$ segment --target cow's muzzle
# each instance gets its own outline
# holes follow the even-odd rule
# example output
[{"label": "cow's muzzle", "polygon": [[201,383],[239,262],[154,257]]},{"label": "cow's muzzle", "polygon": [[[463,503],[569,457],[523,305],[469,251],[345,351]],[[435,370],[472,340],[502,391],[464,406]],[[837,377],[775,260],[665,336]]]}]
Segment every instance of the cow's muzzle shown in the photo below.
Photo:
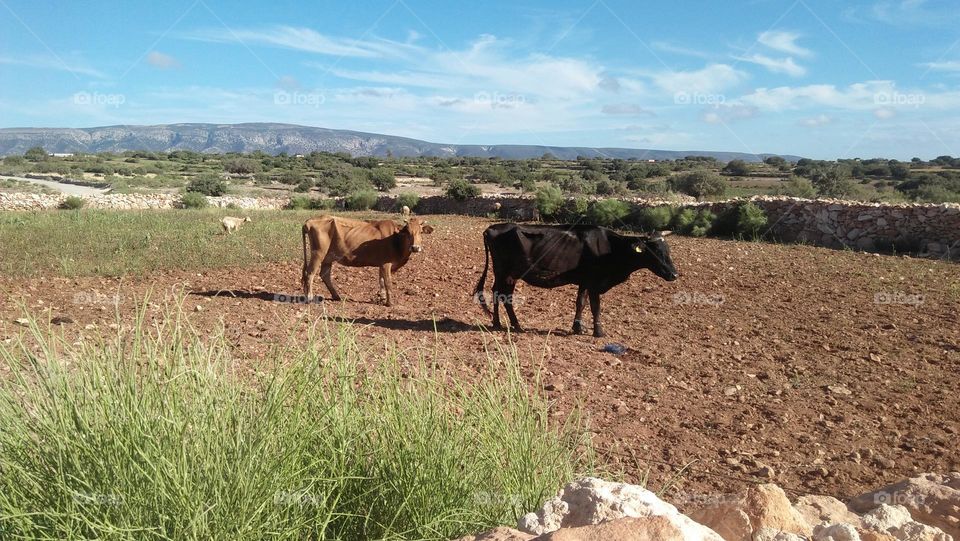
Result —
[{"label": "cow's muzzle", "polygon": [[413,245],[411,248],[412,252],[417,253],[421,252],[422,251],[422,247],[418,245]]}]

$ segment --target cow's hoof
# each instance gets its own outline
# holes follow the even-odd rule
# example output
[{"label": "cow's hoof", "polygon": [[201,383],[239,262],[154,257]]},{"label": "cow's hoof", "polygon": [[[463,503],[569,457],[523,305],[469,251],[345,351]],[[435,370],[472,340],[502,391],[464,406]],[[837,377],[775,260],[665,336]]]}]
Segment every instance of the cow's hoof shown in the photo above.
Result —
[{"label": "cow's hoof", "polygon": [[606,336],[606,333],[601,330],[594,330],[593,335],[594,337],[601,338]]},{"label": "cow's hoof", "polygon": [[572,334],[581,335],[579,334],[584,334],[584,330],[582,326],[583,325],[575,324],[572,329]]}]

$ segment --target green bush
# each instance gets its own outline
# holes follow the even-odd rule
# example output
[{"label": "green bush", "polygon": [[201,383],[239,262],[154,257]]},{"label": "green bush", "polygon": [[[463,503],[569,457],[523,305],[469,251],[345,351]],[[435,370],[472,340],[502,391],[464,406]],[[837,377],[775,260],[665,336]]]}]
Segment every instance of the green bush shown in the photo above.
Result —
[{"label": "green bush", "polygon": [[710,233],[717,217],[714,213],[707,209],[701,209],[687,231],[682,232],[695,237],[703,237]]},{"label": "green bush", "polygon": [[737,232],[739,236],[746,238],[755,238],[759,237],[766,226],[768,222],[767,216],[763,210],[752,202],[748,202],[740,205],[737,211]]},{"label": "green bush", "polygon": [[60,205],[61,209],[71,210],[75,210],[83,208],[86,204],[86,200],[80,197],[76,196],[68,196]]},{"label": "green bush", "polygon": [[419,202],[419,195],[413,192],[404,192],[397,196],[396,204],[398,209],[401,209],[405,206],[412,210],[416,208]]},{"label": "green bush", "polygon": [[539,505],[565,483],[590,469],[581,458],[591,450],[576,416],[556,419],[543,396],[530,388],[514,357],[488,360],[489,369],[467,384],[400,354],[361,350],[351,329],[323,320],[307,342],[286,347],[271,358],[249,359],[256,371],[242,371],[224,332],[200,335],[177,308],[164,308],[156,325],[145,323],[155,313],[144,305],[130,330],[89,345],[75,344],[33,322],[30,343],[40,344],[36,351],[19,341],[0,345],[0,358],[10,370],[0,381],[0,530],[4,539],[403,539],[451,539],[517,521],[518,515]]},{"label": "green bush", "polygon": [[198,192],[187,192],[182,195],[181,200],[182,206],[187,209],[202,209],[207,207],[209,203],[206,196]]},{"label": "green bush", "polygon": [[542,217],[553,217],[558,214],[564,202],[564,198],[560,188],[551,184],[543,186],[537,190],[535,198],[538,211]]},{"label": "green bush", "polygon": [[720,197],[724,195],[728,186],[727,181],[718,175],[708,170],[693,170],[670,177],[669,182],[673,190],[698,198],[713,197]]},{"label": "green bush", "polygon": [[675,232],[683,234],[688,234],[692,228],[698,216],[698,213],[696,209],[688,208],[682,208],[675,212],[670,227]]},{"label": "green bush", "polygon": [[202,194],[208,196],[223,196],[226,192],[226,184],[218,174],[202,174],[193,178],[186,187],[186,191]]},{"label": "green bush", "polygon": [[622,224],[623,220],[630,212],[630,206],[626,202],[616,199],[607,199],[594,202],[589,208],[587,215],[588,220],[592,223],[597,225],[609,227]]},{"label": "green bush", "polygon": [[346,199],[346,207],[350,210],[369,210],[376,204],[379,198],[378,194],[374,191],[368,190],[362,190],[350,194]]},{"label": "green bush", "polygon": [[638,217],[638,221],[641,229],[648,231],[656,231],[668,229],[673,219],[673,215],[674,209],[669,206],[660,206],[656,207],[645,208],[640,211]]},{"label": "green bush", "polygon": [[312,180],[305,178],[298,183],[294,189],[294,192],[305,193],[310,191],[314,184]]},{"label": "green bush", "polygon": [[480,195],[480,188],[466,180],[460,178],[449,181],[446,191],[446,195],[460,201],[464,201],[468,199],[476,197]]}]

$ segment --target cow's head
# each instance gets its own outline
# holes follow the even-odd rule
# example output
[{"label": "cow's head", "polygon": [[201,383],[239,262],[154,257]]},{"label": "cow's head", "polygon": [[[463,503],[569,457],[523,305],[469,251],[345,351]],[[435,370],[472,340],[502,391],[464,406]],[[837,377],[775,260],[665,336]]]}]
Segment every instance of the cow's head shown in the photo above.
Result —
[{"label": "cow's head", "polygon": [[401,233],[408,236],[412,252],[416,253],[422,251],[421,234],[429,234],[433,232],[433,227],[427,224],[426,221],[420,218],[410,218],[401,231]]},{"label": "cow's head", "polygon": [[638,241],[633,245],[633,249],[643,266],[647,267],[658,276],[668,281],[675,281],[679,276],[670,255],[670,249],[665,238],[672,233],[668,231],[664,232],[657,232],[651,235],[639,237]]}]

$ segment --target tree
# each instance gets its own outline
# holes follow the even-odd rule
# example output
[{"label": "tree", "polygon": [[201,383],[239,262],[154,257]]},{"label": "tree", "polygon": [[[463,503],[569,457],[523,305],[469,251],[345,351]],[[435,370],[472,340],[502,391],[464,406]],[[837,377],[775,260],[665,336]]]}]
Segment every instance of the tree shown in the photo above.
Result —
[{"label": "tree", "polygon": [[480,189],[465,179],[455,179],[450,181],[446,190],[446,195],[459,201],[463,201],[480,195]]},{"label": "tree", "polygon": [[39,146],[34,146],[26,151],[24,154],[24,158],[30,161],[34,162],[43,161],[47,160],[49,156],[43,147]]},{"label": "tree", "polygon": [[750,167],[744,160],[738,159],[729,161],[722,171],[727,174],[734,176],[747,176],[750,172]]},{"label": "tree", "polygon": [[856,193],[856,186],[850,178],[850,172],[845,166],[836,165],[826,169],[818,169],[811,174],[810,179],[816,189],[818,194],[825,197],[838,198],[848,197]]},{"label": "tree", "polygon": [[769,156],[763,161],[768,165],[779,167],[786,165],[786,160],[780,156]]},{"label": "tree", "polygon": [[232,158],[234,159],[225,160],[223,164],[224,171],[231,174],[248,175],[258,173],[262,168],[260,162],[251,159],[241,158]]},{"label": "tree", "polygon": [[226,191],[226,186],[222,179],[217,174],[202,174],[192,179],[186,188],[187,192],[199,193],[208,196],[222,196]]},{"label": "tree", "polygon": [[378,167],[370,170],[370,179],[373,185],[380,191],[387,191],[397,186],[395,177],[393,173],[390,169]]},{"label": "tree", "polygon": [[695,170],[684,173],[681,173],[670,178],[669,182],[673,190],[699,198],[716,196],[714,197],[719,197],[725,194],[727,186],[727,182],[722,178],[714,173],[707,170]]},{"label": "tree", "polygon": [[895,160],[891,160],[889,167],[891,176],[897,180],[904,180],[909,177],[910,171],[910,167],[903,163]]}]

